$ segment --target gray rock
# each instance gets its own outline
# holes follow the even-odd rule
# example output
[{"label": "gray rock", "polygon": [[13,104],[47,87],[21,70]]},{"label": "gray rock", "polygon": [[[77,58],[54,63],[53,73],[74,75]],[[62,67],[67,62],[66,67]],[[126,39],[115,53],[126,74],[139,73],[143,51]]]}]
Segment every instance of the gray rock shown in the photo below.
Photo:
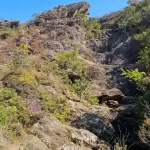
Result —
[{"label": "gray rock", "polygon": [[13,20],[15,21],[7,20],[2,21],[4,22],[0,22],[0,28],[6,27],[11,28],[15,27],[16,29],[19,25],[20,21],[17,21]]},{"label": "gray rock", "polygon": [[[98,54],[96,56],[98,62],[105,64],[115,65],[122,64],[132,64],[136,62],[137,60],[137,54],[139,47],[138,48],[138,44],[134,39],[133,41],[132,36],[130,33],[123,31],[118,31],[114,29],[111,26],[110,28],[108,27],[100,33],[99,32],[99,37],[93,42],[88,47]],[[103,58],[103,59],[100,58],[104,57]]]},{"label": "gray rock", "polygon": [[88,131],[83,129],[80,129],[76,131],[77,132],[72,133],[72,138],[74,142],[80,144],[78,145],[83,145],[87,146],[91,145],[89,146],[94,147],[98,145],[99,141],[98,137],[92,133]]},{"label": "gray rock", "polygon": [[50,150],[44,142],[43,142],[37,137],[31,135],[28,137],[29,138],[24,141],[25,145],[25,149],[30,150]]},{"label": "gray rock", "polygon": [[[80,148],[82,147],[76,145],[72,143],[67,143],[69,144],[65,144],[57,149],[58,150],[86,150],[86,149]],[[92,149],[88,149],[87,150],[91,150]]]},{"label": "gray rock", "polygon": [[59,6],[54,8],[54,9],[47,12],[45,12],[42,14],[37,18],[36,17],[35,24],[38,25],[42,25],[48,21],[51,20],[61,19],[64,18],[62,19],[66,18],[70,18],[74,17],[75,12],[78,11],[87,15],[89,14],[88,10],[90,7],[90,5],[86,2],[78,2],[80,3],[76,3],[64,6],[62,5]]},{"label": "gray rock", "polygon": [[100,104],[101,103],[105,102],[103,101],[108,101],[109,104],[109,100],[114,100],[119,102],[122,101],[124,96],[120,90],[116,88],[114,88],[103,92],[102,94],[103,95],[99,97]]},{"label": "gray rock", "polygon": [[79,128],[83,128],[93,133],[98,136],[98,137],[107,139],[113,131],[113,126],[112,128],[111,124],[108,123],[108,124],[105,122],[103,118],[96,114],[89,113],[85,113],[85,114],[72,122],[72,125]]},{"label": "gray rock", "polygon": [[119,105],[120,104],[116,101],[112,100],[108,100],[107,105],[111,106],[112,107],[118,107]]},{"label": "gray rock", "polygon": [[44,48],[48,50],[49,48],[49,51],[59,52],[63,50],[63,47],[61,43],[57,41],[54,41],[48,40],[43,43]]}]

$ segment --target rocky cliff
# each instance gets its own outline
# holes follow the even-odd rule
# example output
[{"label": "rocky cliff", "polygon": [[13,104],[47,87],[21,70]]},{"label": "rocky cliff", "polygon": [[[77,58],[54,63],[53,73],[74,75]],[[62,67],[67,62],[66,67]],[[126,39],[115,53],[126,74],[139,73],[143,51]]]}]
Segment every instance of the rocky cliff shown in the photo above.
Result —
[{"label": "rocky cliff", "polygon": [[[2,88],[11,88],[15,90],[17,94],[25,100],[26,104],[32,106],[38,113],[38,117],[32,117],[31,126],[23,128],[23,134],[17,143],[13,142],[11,136],[9,140],[5,135],[9,135],[8,132],[0,132],[1,136],[0,145],[1,149],[14,150],[101,150],[108,150],[112,149],[114,140],[113,139],[116,133],[118,133],[117,126],[119,125],[121,129],[125,127],[129,129],[129,137],[128,142],[130,146],[138,138],[132,136],[133,132],[132,127],[137,125],[135,120],[131,117],[134,113],[133,111],[136,98],[134,97],[136,92],[135,85],[127,81],[121,74],[120,67],[133,68],[137,67],[136,63],[137,59],[137,53],[139,46],[136,41],[132,38],[133,32],[118,29],[115,24],[107,24],[112,18],[116,18],[122,12],[117,12],[96,20],[102,25],[101,31],[94,30],[90,31],[95,38],[89,39],[83,26],[83,18],[76,13],[80,14],[88,15],[90,6],[87,2],[81,2],[64,6],[60,6],[56,7],[52,10],[44,12],[31,21],[24,25],[19,25],[19,21],[9,22],[5,21],[0,23],[0,47],[1,79]],[[64,78],[63,74],[66,66],[61,66],[58,60],[58,53],[63,55],[63,52],[71,52],[77,47],[79,53],[78,60],[86,64],[88,77],[90,80],[90,90],[84,98],[78,96],[70,90],[68,84],[64,82]],[[81,75],[71,69],[64,72],[69,74],[70,80],[81,79]],[[29,51],[24,60],[24,54],[16,53],[16,47]],[[90,93],[97,101],[97,103],[92,104],[86,97]],[[14,59],[18,61],[15,62],[15,71],[10,67],[9,62]],[[42,113],[42,108],[50,110],[49,113]],[[63,71],[59,74],[60,70],[56,70],[58,63]],[[69,105],[70,114],[63,114],[67,109]],[[67,116],[65,122],[61,120],[63,115]],[[48,66],[48,62],[44,67],[45,60],[49,60],[50,66]],[[47,95],[42,96],[47,92],[51,94],[51,98]],[[47,66],[49,67],[44,73],[43,68]],[[28,64],[27,59],[33,62]],[[60,110],[60,112],[55,111],[56,108]],[[65,101],[68,105],[63,106]],[[142,71],[143,66],[139,66]],[[53,64],[58,61],[57,65]],[[20,65],[18,70],[17,65]],[[36,88],[38,86],[38,93]],[[25,79],[21,76],[24,75]],[[70,60],[68,56],[68,62]],[[25,69],[29,67],[31,69]],[[20,59],[15,59],[19,57]]]}]

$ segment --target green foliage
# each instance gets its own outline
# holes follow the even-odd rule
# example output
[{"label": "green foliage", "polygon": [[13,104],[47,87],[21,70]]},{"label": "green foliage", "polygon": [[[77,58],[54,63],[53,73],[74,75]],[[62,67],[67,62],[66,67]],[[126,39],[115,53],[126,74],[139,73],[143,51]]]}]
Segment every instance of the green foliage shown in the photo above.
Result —
[{"label": "green foliage", "polygon": [[89,100],[92,105],[98,105],[99,103],[99,101],[97,97],[90,97]]},{"label": "green foliage", "polygon": [[19,56],[14,58],[13,61],[8,64],[7,65],[8,69],[13,70],[11,71],[15,71],[18,72],[16,71],[21,70],[29,67],[30,66],[30,62],[26,56],[20,55]]},{"label": "green foliage", "polygon": [[53,113],[55,116],[56,117],[62,121],[65,121],[68,117],[70,113],[70,110],[68,105],[64,97],[53,97],[48,91],[44,90],[40,90],[41,104],[43,110],[48,113]]},{"label": "green foliage", "polygon": [[[14,134],[18,135],[22,134],[19,132],[21,132],[20,130],[16,132],[16,129],[14,133],[14,130],[15,128],[18,129],[18,127],[21,128],[21,124],[24,125],[28,124],[30,120],[30,117],[27,110],[25,102],[18,96],[14,89],[8,88],[6,88],[0,87],[0,123],[1,125],[5,125],[7,129],[13,132]],[[20,125],[18,124],[19,122],[20,124]]]},{"label": "green foliage", "polygon": [[29,72],[25,70],[21,72],[16,74],[12,74],[8,75],[3,79],[6,86],[7,85],[9,87],[13,88],[17,91],[19,95],[25,98],[29,98],[29,97],[31,98],[39,94],[36,91],[38,85],[37,81],[34,76],[29,73]]},{"label": "green foliage", "polygon": [[81,79],[75,80],[72,84],[72,86],[73,88],[80,98],[82,98],[82,94],[83,96],[86,92],[89,86],[89,82],[86,78],[82,77]]},{"label": "green foliage", "polygon": [[[48,74],[52,73],[56,74],[59,74],[60,72],[59,65],[54,61],[50,61],[49,59],[45,59],[43,62],[41,69],[42,71]],[[59,61],[60,63],[60,60]]]},{"label": "green foliage", "polygon": [[121,75],[126,77],[127,78],[131,81],[135,81],[136,83],[141,81],[144,77],[146,74],[145,72],[139,72],[138,69],[130,70],[125,71],[122,67],[121,69],[122,73]]},{"label": "green foliage", "polygon": [[114,150],[127,150],[127,145],[121,146],[117,143],[116,144],[114,147]]},{"label": "green foliage", "polygon": [[22,73],[10,75],[6,77],[6,80],[10,82],[8,83],[11,83],[15,85],[16,84],[17,85],[18,84],[24,86],[24,85],[28,85],[34,88],[38,86],[38,84],[34,76],[31,75],[28,71],[24,70],[25,71],[20,72]]},{"label": "green foliage", "polygon": [[32,64],[31,63],[28,56],[28,48],[26,44],[22,44],[16,49],[16,53],[14,58],[11,62],[7,64],[8,69],[9,69],[16,72],[19,70],[25,69],[26,68],[30,68],[28,67]]},{"label": "green foliage", "polygon": [[[71,52],[61,52],[57,54],[56,58],[56,62],[59,66],[61,70],[62,68],[62,74],[64,78],[63,78],[69,85],[73,91],[77,93],[77,94],[80,98],[85,94],[88,89],[89,85],[89,82],[87,78],[87,73],[85,64],[81,62],[78,58],[78,54],[79,55],[77,50],[75,46],[75,49]],[[79,78],[79,79],[72,80],[70,79],[67,71],[69,69],[74,72],[78,74]]]},{"label": "green foliage", "polygon": [[79,10],[75,15],[75,17],[79,17],[83,20],[81,21],[86,21],[87,17],[88,16],[84,14],[79,12]]},{"label": "green foliage", "polygon": [[85,31],[87,36],[88,37],[92,39],[92,38],[96,38],[96,34],[100,31],[102,27],[100,23],[97,23],[99,22],[95,19],[97,18],[91,18],[93,17],[90,18],[87,20],[83,22],[82,23],[81,25]]},{"label": "green foliage", "polygon": [[20,50],[23,50],[23,52],[26,56],[28,53],[28,46],[25,44],[20,44],[19,47]]},{"label": "green foliage", "polygon": [[149,68],[150,62],[150,30],[149,28],[145,30],[141,33],[139,34],[137,34],[133,37],[138,41],[140,45],[140,49],[138,55],[138,62],[139,64],[143,64],[148,68]]},{"label": "green foliage", "polygon": [[56,58],[56,62],[60,68],[60,69],[65,70],[69,69],[79,74],[79,75],[81,74],[85,74],[86,70],[86,68],[85,64],[81,62],[78,58],[79,55],[77,50],[75,46],[75,49],[73,51],[69,52],[61,52],[57,53]]},{"label": "green foliage", "polygon": [[91,30],[89,31],[95,30],[96,31],[100,31],[101,27],[101,26],[96,19],[91,17],[91,19],[90,17],[87,21],[82,24],[87,31],[88,31]]},{"label": "green foliage", "polygon": [[120,14],[116,22],[120,30],[121,29],[125,29],[129,30],[133,28],[137,27],[136,30],[139,27],[142,22],[146,25],[148,23],[149,23],[150,16],[149,11],[150,13],[150,1],[148,0],[144,0],[138,3],[137,0],[129,0],[129,2],[131,5],[130,7],[126,7]]},{"label": "green foliage", "polygon": [[150,63],[150,47],[145,47],[139,52],[138,56],[139,54],[138,58],[138,60],[139,58],[138,63],[143,64],[147,67],[149,67]]},{"label": "green foliage", "polygon": [[61,69],[65,69],[65,70],[69,68],[70,69],[74,71],[75,71],[79,63],[77,56],[78,58],[78,51],[76,50],[73,51],[69,52],[63,52],[65,51],[59,52],[56,56],[56,63],[58,64]]},{"label": "green foliage", "polygon": [[19,27],[15,27],[11,28],[5,26],[4,24],[4,27],[2,22],[2,27],[0,29],[0,37],[4,39],[7,39],[7,37],[13,37],[14,38],[18,36],[19,32]]},{"label": "green foliage", "polygon": [[122,75],[129,79],[129,81],[132,81],[136,83],[137,89],[137,90],[141,92],[145,92],[149,87],[150,82],[150,78],[146,76],[146,73],[144,72],[139,72],[138,69],[130,70],[128,70],[126,71],[121,68],[122,74],[120,75]]},{"label": "green foliage", "polygon": [[149,147],[150,147],[150,142],[149,144],[150,138],[150,118],[148,118],[146,117],[140,128],[140,129],[138,133],[139,138],[141,141],[143,143]]},{"label": "green foliage", "polygon": [[125,10],[121,13],[117,22],[119,28],[122,29],[129,29],[136,26],[140,23],[141,23],[142,19],[142,14],[140,10],[137,10],[136,6],[133,6],[125,8]]}]

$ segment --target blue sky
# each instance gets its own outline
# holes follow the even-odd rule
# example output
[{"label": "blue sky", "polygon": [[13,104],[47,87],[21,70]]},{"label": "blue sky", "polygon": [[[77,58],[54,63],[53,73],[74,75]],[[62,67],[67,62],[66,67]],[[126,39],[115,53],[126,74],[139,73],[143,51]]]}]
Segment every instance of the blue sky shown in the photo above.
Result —
[{"label": "blue sky", "polygon": [[[49,10],[58,5],[62,4],[64,5],[77,2],[79,2],[82,0],[1,0],[0,5],[0,17],[2,17],[5,19],[20,20],[21,22],[25,22],[31,19],[32,18],[32,14],[36,13],[40,13],[46,10]],[[111,12],[123,9],[126,5],[127,7],[127,0],[85,0],[91,5],[90,12],[90,16],[97,17],[102,16]]]}]

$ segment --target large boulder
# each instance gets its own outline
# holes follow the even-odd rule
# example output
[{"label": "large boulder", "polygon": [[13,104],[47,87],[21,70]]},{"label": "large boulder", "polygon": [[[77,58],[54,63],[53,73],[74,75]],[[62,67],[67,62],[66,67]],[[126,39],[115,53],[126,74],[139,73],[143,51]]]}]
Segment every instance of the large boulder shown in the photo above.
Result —
[{"label": "large boulder", "polygon": [[114,88],[109,90],[108,90],[103,93],[102,92],[102,96],[99,96],[99,99],[100,103],[104,102],[105,101],[114,100],[119,102],[122,101],[122,100],[124,96],[120,90],[116,88]]},{"label": "large boulder", "polygon": [[[105,145],[104,147],[104,142],[102,141],[99,140],[97,136],[92,133],[88,131],[83,129],[80,129],[76,131],[77,132],[72,133],[72,140],[76,143],[83,146],[90,147],[93,149],[99,149],[103,148],[102,149],[104,148],[106,150],[110,150],[110,148],[105,142]],[[103,142],[103,144],[101,143]]]},{"label": "large boulder", "polygon": [[100,116],[98,114],[86,113],[85,114],[72,122],[72,125],[78,128],[83,128],[91,132],[97,136],[102,139],[108,140],[108,139],[111,133],[112,135],[113,131],[113,128],[110,123],[106,123],[104,119]]},{"label": "large boulder", "polygon": [[[80,129],[81,130],[73,128],[70,126],[64,125],[59,122],[55,117],[51,116],[49,117],[45,117],[40,120],[35,126],[33,130],[31,132],[34,136],[38,137],[50,150],[92,150],[93,148],[102,147],[106,147],[106,150],[109,150],[109,146],[104,142],[100,141],[97,136],[90,132],[86,130]],[[31,143],[26,146],[35,147],[34,142],[33,142],[32,146]],[[71,142],[70,143],[70,138],[73,141]]]}]

